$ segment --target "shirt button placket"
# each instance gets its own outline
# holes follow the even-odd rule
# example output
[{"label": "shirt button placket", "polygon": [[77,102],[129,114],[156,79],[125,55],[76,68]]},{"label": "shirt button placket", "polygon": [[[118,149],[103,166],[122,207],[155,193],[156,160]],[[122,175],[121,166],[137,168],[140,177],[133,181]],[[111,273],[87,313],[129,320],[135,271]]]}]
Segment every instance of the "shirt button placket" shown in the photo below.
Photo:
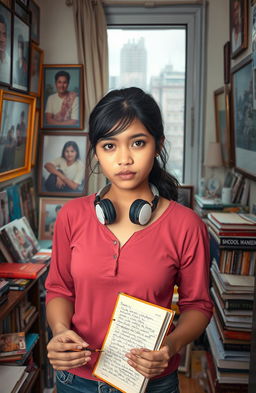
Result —
[{"label": "shirt button placket", "polygon": [[114,268],[116,274],[117,271],[117,263],[119,255],[119,242],[117,240],[113,240],[114,247],[114,251],[113,258],[115,260],[115,264]]}]

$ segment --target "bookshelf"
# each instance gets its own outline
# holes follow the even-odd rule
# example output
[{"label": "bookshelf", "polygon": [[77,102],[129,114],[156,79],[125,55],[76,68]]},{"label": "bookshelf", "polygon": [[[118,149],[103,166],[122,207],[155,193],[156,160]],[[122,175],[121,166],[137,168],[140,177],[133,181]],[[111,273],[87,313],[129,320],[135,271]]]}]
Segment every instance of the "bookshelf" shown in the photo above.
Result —
[{"label": "bookshelf", "polygon": [[[35,365],[29,373],[28,377],[20,388],[19,393],[43,393],[43,367],[44,369],[43,360],[43,356],[46,356],[45,351],[46,344],[45,341],[45,331],[43,322],[41,317],[40,304],[40,289],[42,276],[39,276],[37,279],[31,280],[30,284],[22,291],[10,291],[8,295],[8,299],[0,308],[0,325],[3,326],[3,321],[5,320],[19,307],[26,297],[28,298],[32,305],[36,307],[36,311],[29,320],[24,329],[25,333],[33,332],[39,334],[39,338],[32,351],[33,353],[33,360]],[[13,330],[12,326],[11,330]]]}]

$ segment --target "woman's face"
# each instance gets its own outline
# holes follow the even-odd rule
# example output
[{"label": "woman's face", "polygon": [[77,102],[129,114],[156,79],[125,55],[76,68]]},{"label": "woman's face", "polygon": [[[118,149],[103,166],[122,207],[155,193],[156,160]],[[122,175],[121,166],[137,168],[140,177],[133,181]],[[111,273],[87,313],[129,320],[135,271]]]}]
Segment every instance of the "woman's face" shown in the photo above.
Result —
[{"label": "woman's face", "polygon": [[56,89],[58,94],[63,94],[67,91],[68,87],[68,81],[66,77],[65,76],[62,76],[58,77],[58,78],[56,82]]},{"label": "woman's face", "polygon": [[69,165],[75,162],[76,161],[77,153],[75,149],[71,146],[70,146],[66,148],[64,152],[64,156],[66,160]]}]

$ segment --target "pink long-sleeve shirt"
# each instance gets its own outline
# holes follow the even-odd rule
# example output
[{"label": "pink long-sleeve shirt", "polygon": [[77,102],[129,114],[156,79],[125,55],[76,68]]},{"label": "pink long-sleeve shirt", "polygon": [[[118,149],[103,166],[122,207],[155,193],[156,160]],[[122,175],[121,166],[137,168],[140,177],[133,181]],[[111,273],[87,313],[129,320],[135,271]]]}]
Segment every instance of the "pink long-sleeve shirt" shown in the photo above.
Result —
[{"label": "pink long-sleeve shirt", "polygon": [[[181,312],[188,310],[199,310],[210,319],[212,314],[212,303],[209,293],[209,244],[207,232],[205,225],[193,211],[171,200],[167,209],[158,219],[148,226],[134,233],[121,248],[118,240],[110,230],[99,222],[95,213],[94,204],[95,194],[75,199],[65,204],[58,215],[55,226],[52,258],[49,272],[46,282],[47,296],[46,301],[48,302],[55,297],[62,297],[74,303],[74,313],[71,326],[91,347],[100,348],[103,342],[111,317],[118,293],[122,292],[165,307],[170,308],[175,284],[179,286],[179,307]],[[86,378],[97,380],[91,373],[98,355],[92,353],[92,360],[85,366],[70,370],[73,374]],[[174,355],[170,361],[169,365],[164,374],[168,374],[177,369],[179,361],[179,355]]]}]

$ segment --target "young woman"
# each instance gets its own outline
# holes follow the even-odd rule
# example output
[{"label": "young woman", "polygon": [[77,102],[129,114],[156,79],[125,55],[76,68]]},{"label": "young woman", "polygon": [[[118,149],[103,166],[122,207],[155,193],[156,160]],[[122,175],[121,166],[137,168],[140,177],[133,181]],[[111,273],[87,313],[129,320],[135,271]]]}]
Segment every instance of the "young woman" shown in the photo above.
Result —
[{"label": "young woman", "polygon": [[212,304],[208,290],[208,277],[209,259],[207,230],[204,224],[193,211],[177,203],[177,181],[165,171],[166,159],[163,128],[160,110],[153,98],[137,87],[111,91],[98,103],[91,114],[89,122],[89,134],[91,149],[110,184],[98,193],[68,202],[61,210],[56,221],[52,261],[46,285],[47,291],[47,317],[54,336],[48,344],[48,356],[51,364],[57,371],[57,393],[117,392],[106,384],[97,380],[91,373],[98,355],[85,348],[101,348],[119,291],[165,307],[170,307],[175,283],[179,288],[179,306],[181,313],[177,327],[172,327],[160,351],[148,351],[134,347],[126,354],[129,365],[150,379],[146,393],[179,393],[177,373],[180,349],[200,335],[207,325],[212,313]]},{"label": "young woman", "polygon": [[50,176],[46,179],[45,183],[45,187],[47,191],[54,192],[74,192],[79,191],[79,188],[83,182],[85,174],[85,169],[84,165],[80,159],[80,155],[79,148],[76,142],[72,141],[69,141],[64,144],[62,151],[61,156],[50,162],[47,162],[44,166],[47,171],[50,172]]}]

